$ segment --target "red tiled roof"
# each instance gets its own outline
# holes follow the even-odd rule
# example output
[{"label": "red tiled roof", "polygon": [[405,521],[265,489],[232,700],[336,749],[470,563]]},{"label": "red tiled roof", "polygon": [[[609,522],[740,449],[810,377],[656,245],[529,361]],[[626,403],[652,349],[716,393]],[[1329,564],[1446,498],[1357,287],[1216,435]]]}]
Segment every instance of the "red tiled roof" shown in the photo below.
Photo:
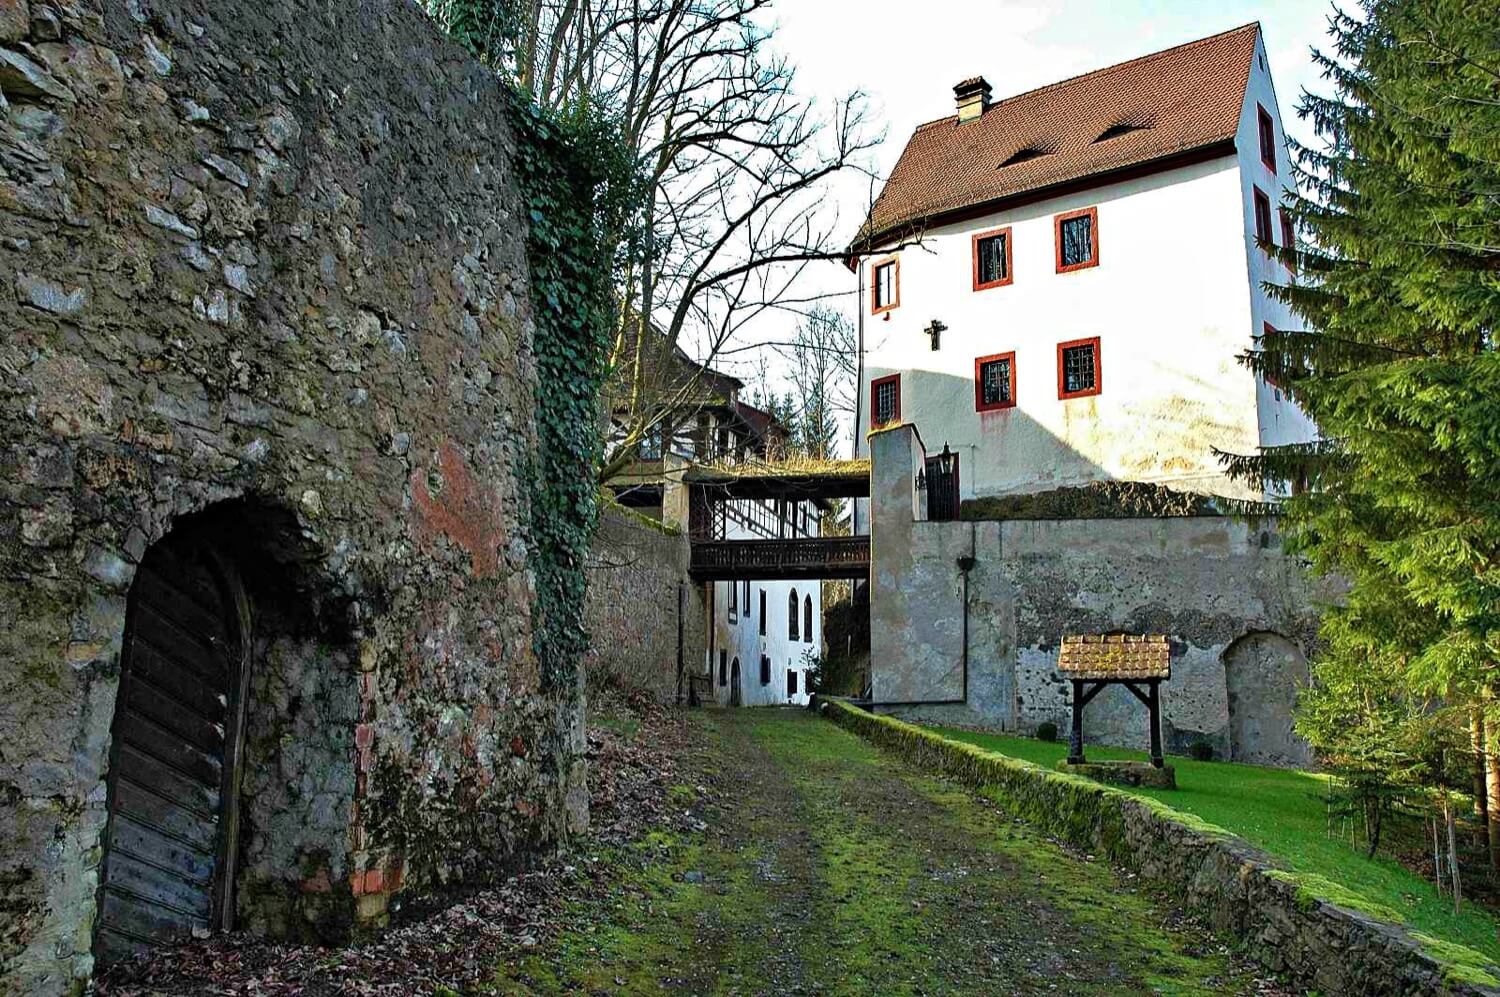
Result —
[{"label": "red tiled roof", "polygon": [[[1033,90],[995,103],[978,119],[960,124],[956,115],[917,127],[861,232],[877,245],[893,235],[970,208],[1211,147],[1233,139],[1238,125],[1260,25],[1252,24]],[[1118,134],[1101,140],[1113,128]]]}]

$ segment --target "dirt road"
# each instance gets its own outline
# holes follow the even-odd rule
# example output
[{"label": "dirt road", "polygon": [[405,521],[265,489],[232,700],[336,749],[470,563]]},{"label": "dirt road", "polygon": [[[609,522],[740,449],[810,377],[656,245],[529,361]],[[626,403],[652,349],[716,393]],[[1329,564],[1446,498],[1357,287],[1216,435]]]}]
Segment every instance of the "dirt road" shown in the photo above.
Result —
[{"label": "dirt road", "polygon": [[610,857],[620,868],[606,894],[574,903],[561,934],[535,951],[510,960],[492,987],[498,993],[761,994],[1275,994],[1170,907],[1099,861],[1064,850],[982,799],[905,766],[805,710],[740,710],[697,713],[694,755],[669,796],[696,819],[694,832],[658,832]]}]

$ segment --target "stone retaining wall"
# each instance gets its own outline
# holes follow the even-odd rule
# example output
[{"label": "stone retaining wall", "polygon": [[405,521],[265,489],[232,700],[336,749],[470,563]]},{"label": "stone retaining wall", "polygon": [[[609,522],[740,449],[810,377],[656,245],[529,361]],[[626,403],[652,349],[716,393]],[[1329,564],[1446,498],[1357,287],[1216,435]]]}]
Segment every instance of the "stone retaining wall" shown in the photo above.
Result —
[{"label": "stone retaining wall", "polygon": [[587,671],[590,687],[611,683],[626,690],[642,692],[659,702],[672,703],[679,692],[679,645],[685,674],[703,670],[704,624],[701,587],[688,581],[689,543],[684,535],[673,533],[624,510],[607,508],[602,512],[588,563],[588,590],[585,616],[591,639]]},{"label": "stone retaining wall", "polygon": [[1237,837],[1205,826],[1193,826],[1162,804],[958,742],[892,718],[873,715],[838,700],[821,700],[815,706],[835,722],[923,769],[943,774],[968,785],[997,791],[1009,811],[1180,896],[1184,907],[1206,918],[1216,932],[1241,940],[1249,956],[1273,972],[1283,973],[1322,993],[1348,995],[1483,995],[1497,997],[1500,989],[1454,980],[1451,969],[1422,951],[1406,929],[1316,899],[1268,857]]}]

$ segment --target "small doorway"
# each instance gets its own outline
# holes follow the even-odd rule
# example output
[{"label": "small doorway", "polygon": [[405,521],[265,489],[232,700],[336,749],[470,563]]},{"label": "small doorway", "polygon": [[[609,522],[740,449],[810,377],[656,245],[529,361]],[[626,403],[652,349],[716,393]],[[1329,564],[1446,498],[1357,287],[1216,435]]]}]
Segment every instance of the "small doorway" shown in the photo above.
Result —
[{"label": "small doorway", "polygon": [[730,676],[731,684],[729,705],[735,707],[742,706],[741,667],[737,656],[731,663]]},{"label": "small doorway", "polygon": [[157,944],[202,935],[233,927],[233,888],[238,826],[237,772],[246,696],[249,613],[245,591],[231,562],[209,543],[190,534],[169,536],[146,552],[129,593],[107,785],[107,824],[104,832],[95,949],[101,964],[131,955]]}]

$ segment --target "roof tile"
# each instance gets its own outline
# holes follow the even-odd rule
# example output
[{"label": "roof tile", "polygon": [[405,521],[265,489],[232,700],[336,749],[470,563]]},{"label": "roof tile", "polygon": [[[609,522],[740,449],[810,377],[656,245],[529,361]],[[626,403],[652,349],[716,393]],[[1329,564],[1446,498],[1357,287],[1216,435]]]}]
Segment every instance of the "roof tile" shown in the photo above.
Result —
[{"label": "roof tile", "polygon": [[1170,679],[1170,642],[1165,635],[1112,635],[1071,635],[1063,637],[1058,666],[1058,672],[1070,679],[1103,680]]},{"label": "roof tile", "polygon": [[[1260,25],[1249,25],[1036,89],[992,104],[981,117],[961,125],[956,115],[918,126],[870,214],[861,236],[879,244],[892,236],[956,212],[1106,172],[1128,168],[1224,142],[1236,134]],[[1140,126],[1100,140],[1106,132],[1121,124]],[[1007,165],[1022,150],[1045,150]]]}]

